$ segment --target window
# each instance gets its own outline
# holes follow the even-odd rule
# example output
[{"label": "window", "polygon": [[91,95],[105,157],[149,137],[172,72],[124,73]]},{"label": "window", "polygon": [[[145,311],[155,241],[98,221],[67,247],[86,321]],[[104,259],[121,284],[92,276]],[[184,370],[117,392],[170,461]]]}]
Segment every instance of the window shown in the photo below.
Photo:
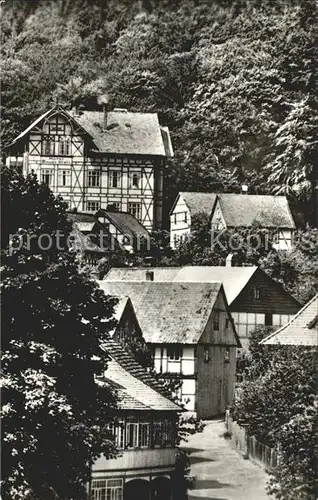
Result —
[{"label": "window", "polygon": [[253,291],[253,299],[255,300],[259,300],[260,298],[260,289],[258,288],[254,288]]},{"label": "window", "polygon": [[129,202],[128,205],[128,212],[134,216],[137,220],[140,220],[141,218],[141,204],[137,202]]},{"label": "window", "polygon": [[209,360],[209,349],[208,347],[204,347],[203,357],[204,361],[204,362],[208,362]]},{"label": "window", "polygon": [[91,187],[99,187],[100,185],[100,171],[98,170],[90,170],[92,171],[88,171],[88,186]]},{"label": "window", "polygon": [[41,182],[47,184],[48,186],[52,186],[53,182],[53,175],[54,171],[51,169],[43,169],[41,172]]},{"label": "window", "polygon": [[58,142],[59,148],[59,155],[64,156],[69,156],[71,153],[71,145],[70,138],[68,137],[59,137],[59,144]]},{"label": "window", "polygon": [[141,177],[140,173],[135,172],[130,175],[130,187],[139,188],[140,186]]},{"label": "window", "polygon": [[138,423],[133,422],[135,423],[127,423],[126,428],[126,446],[129,448],[134,448],[138,447]]},{"label": "window", "polygon": [[117,171],[114,170],[109,172],[109,187],[114,188],[120,188],[121,184],[121,173],[118,171]]},{"label": "window", "polygon": [[219,328],[220,316],[220,312],[218,311],[214,311],[213,318],[213,330],[217,330],[218,332]]},{"label": "window", "polygon": [[139,441],[138,443],[139,447],[148,447],[150,443],[150,424],[148,423],[140,423],[139,426]]},{"label": "window", "polygon": [[230,349],[231,348],[227,347],[225,349],[224,357],[224,361],[227,363],[231,362],[230,361]]},{"label": "window", "polygon": [[177,234],[174,234],[173,239],[173,243],[175,248],[176,247],[178,243],[178,239]]},{"label": "window", "polygon": [[45,136],[47,137],[43,138],[42,145],[42,155],[50,156],[54,156],[55,154],[55,140],[54,136]]},{"label": "window", "polygon": [[265,325],[265,313],[249,313],[241,312],[237,313],[232,311],[232,316],[236,326],[238,334],[243,337],[247,337],[251,335],[251,333],[255,331],[259,325]]},{"label": "window", "polygon": [[100,208],[100,202],[98,201],[92,200],[88,200],[87,203],[87,211],[97,212]]},{"label": "window", "polygon": [[93,479],[91,486],[91,500],[123,500],[123,479],[119,478],[120,479]]},{"label": "window", "polygon": [[225,321],[225,329],[228,329],[229,327],[229,318],[226,318]]},{"label": "window", "polygon": [[188,215],[186,211],[184,215],[184,222],[187,223],[188,219]]},{"label": "window", "polygon": [[167,349],[167,355],[170,360],[179,360],[182,356],[182,346],[172,345],[170,345]]},{"label": "window", "polygon": [[177,215],[178,214],[174,213],[174,224],[177,224]]},{"label": "window", "polygon": [[273,318],[272,325],[276,327],[279,327],[284,325],[291,319],[293,315],[283,314],[273,314]]},{"label": "window", "polygon": [[123,449],[125,446],[125,424],[123,420],[120,420],[116,422],[115,427],[115,444],[118,449]]},{"label": "window", "polygon": [[61,186],[70,186],[70,184],[71,174],[69,169],[65,170],[62,170],[58,172],[58,185]]},{"label": "window", "polygon": [[153,445],[156,446],[161,446],[163,437],[162,428],[162,423],[160,422],[154,422],[153,425]]}]

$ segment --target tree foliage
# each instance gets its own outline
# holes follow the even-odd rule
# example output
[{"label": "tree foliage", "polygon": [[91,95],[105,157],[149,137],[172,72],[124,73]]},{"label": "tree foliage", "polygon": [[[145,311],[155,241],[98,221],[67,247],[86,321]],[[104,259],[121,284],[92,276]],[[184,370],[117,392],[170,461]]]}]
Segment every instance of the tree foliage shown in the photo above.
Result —
[{"label": "tree foliage", "polygon": [[[63,238],[57,238],[57,231],[66,236],[69,230],[63,202],[55,198],[46,186],[38,184],[33,175],[25,179],[12,170],[4,169],[2,177],[2,208],[7,218],[2,227],[2,353],[1,357],[3,453],[5,457],[2,468],[2,499],[42,499],[53,493],[60,498],[86,498],[85,482],[89,479],[91,462],[103,452],[108,456],[116,453],[107,425],[116,406],[116,396],[109,387],[97,385],[95,377],[101,375],[107,367],[107,356],[101,346],[108,338],[108,331],[112,326],[113,300],[109,299],[84,274],[79,274],[76,260],[63,246]],[[41,245],[41,235],[46,235],[45,245]],[[48,238],[52,243],[47,246]]]},{"label": "tree foliage", "polygon": [[254,334],[254,343],[246,372],[246,378],[237,392],[233,408],[233,417],[240,425],[244,426],[248,434],[255,437],[263,443],[275,448],[278,453],[279,459],[277,467],[270,471],[269,491],[277,498],[283,500],[303,500],[315,497],[317,482],[315,464],[315,457],[317,453],[317,441],[315,437],[317,426],[317,407],[318,403],[316,381],[316,352],[314,348],[280,346],[282,347],[260,346],[258,342],[265,331],[259,331]]},{"label": "tree foliage", "polygon": [[315,215],[315,189],[317,181],[313,171],[317,143],[315,139],[315,30],[316,0],[226,0],[176,0],[172,1],[86,0],[54,0],[31,2],[8,0],[3,4],[2,27],[2,96],[3,142],[7,143],[56,100],[67,107],[80,103],[97,110],[97,94],[108,92],[111,106],[124,107],[138,111],[156,111],[171,131],[175,154],[166,169],[165,205],[166,215],[178,190],[236,191],[242,182],[248,183],[252,192],[286,192],[294,201],[298,212],[308,212],[310,205],[312,222]]}]

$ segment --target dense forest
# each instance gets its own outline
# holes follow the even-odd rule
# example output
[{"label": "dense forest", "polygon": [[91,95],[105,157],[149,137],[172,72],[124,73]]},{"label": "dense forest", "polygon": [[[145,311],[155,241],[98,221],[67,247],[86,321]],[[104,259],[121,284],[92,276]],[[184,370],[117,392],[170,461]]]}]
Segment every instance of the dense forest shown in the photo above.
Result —
[{"label": "dense forest", "polygon": [[98,109],[97,95],[108,93],[110,106],[160,113],[160,121],[170,127],[175,154],[166,169],[166,211],[170,208],[176,190],[232,191],[239,192],[242,182],[248,183],[250,193],[287,193],[301,224],[310,221],[313,225],[317,208],[317,172],[314,161],[317,146],[315,114],[315,70],[316,0],[6,0],[2,4],[1,34],[2,66],[2,144],[6,144],[34,119],[56,102],[69,107],[81,104],[87,108]]}]

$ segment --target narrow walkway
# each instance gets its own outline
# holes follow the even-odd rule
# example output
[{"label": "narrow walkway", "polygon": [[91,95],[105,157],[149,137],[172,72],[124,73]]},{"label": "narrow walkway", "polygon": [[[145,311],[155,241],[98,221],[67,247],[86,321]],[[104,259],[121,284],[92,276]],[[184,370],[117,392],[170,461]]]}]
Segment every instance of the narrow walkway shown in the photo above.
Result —
[{"label": "narrow walkway", "polygon": [[232,448],[229,440],[224,439],[222,435],[225,431],[223,420],[215,420],[206,422],[206,426],[203,432],[190,436],[187,443],[183,443],[182,447],[190,451],[191,471],[191,475],[196,476],[195,489],[189,491],[189,500],[268,500],[272,497],[266,494],[266,484],[268,477],[264,470],[250,461],[243,458],[237,451]]}]

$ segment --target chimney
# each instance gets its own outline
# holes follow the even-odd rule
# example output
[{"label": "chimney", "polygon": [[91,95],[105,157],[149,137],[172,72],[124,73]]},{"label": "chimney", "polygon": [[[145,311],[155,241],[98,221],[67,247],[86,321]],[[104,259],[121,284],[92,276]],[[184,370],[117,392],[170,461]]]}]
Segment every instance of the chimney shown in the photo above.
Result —
[{"label": "chimney", "polygon": [[103,94],[99,96],[98,95],[97,101],[99,105],[102,105],[103,109],[103,131],[106,131],[107,129],[108,110],[108,108],[109,98],[107,94]]},{"label": "chimney", "polygon": [[154,281],[154,272],[152,271],[146,271],[146,281]]},{"label": "chimney", "polygon": [[241,186],[241,194],[247,194],[248,190],[248,186],[245,184]]},{"label": "chimney", "polygon": [[232,267],[232,261],[233,255],[231,252],[226,258],[226,267]]}]

